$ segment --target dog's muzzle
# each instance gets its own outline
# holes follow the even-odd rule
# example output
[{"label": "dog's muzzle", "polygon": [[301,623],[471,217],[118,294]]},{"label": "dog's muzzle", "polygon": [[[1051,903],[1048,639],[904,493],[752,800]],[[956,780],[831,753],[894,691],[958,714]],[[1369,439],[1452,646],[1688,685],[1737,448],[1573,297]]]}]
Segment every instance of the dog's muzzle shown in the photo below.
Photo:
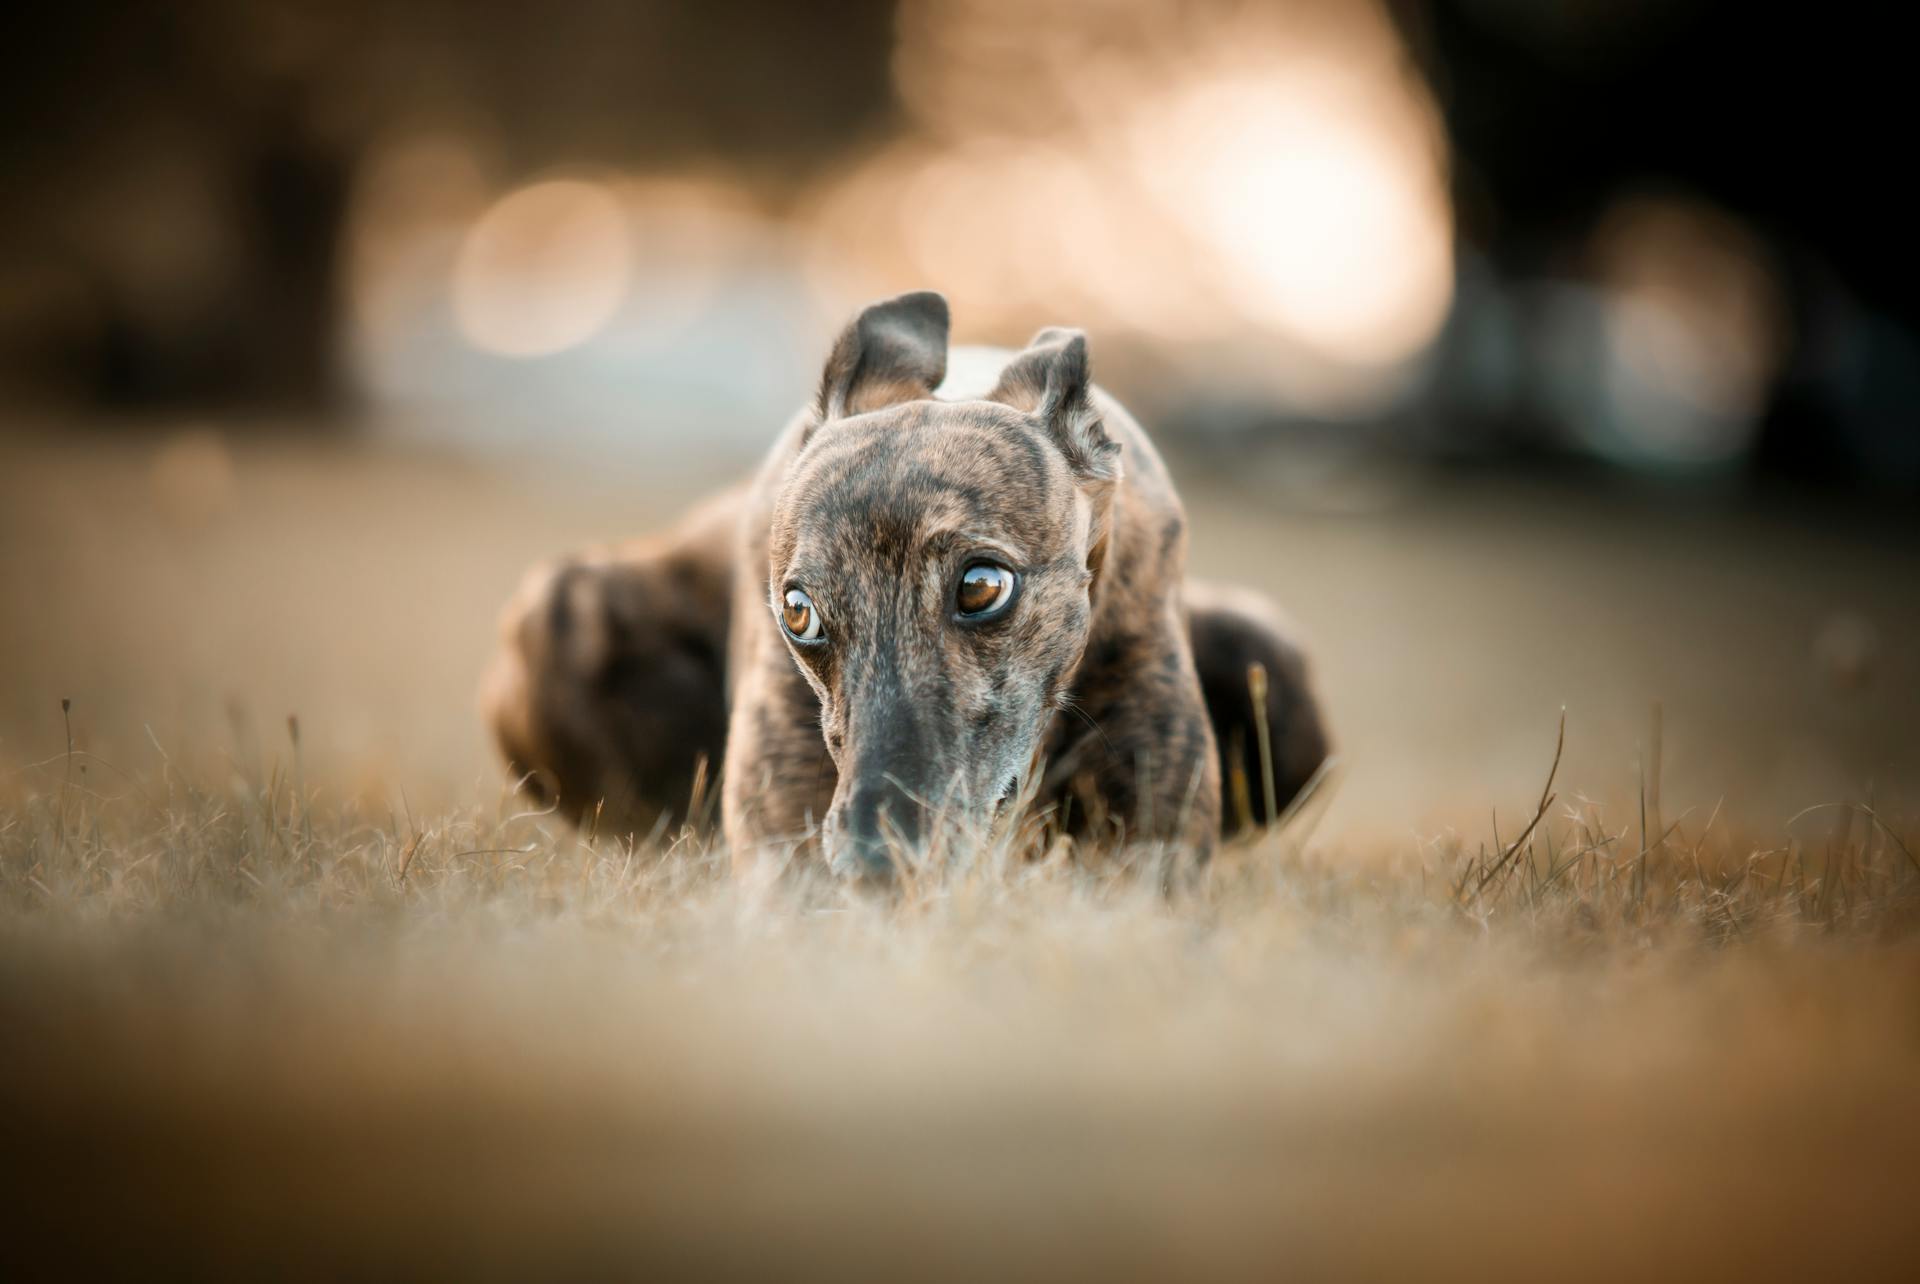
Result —
[{"label": "dog's muzzle", "polygon": [[925,829],[924,807],[912,794],[885,774],[878,780],[857,785],[836,829],[829,837],[834,849],[832,867],[844,875],[879,883],[889,883],[895,878],[899,861],[910,858],[923,840]]}]

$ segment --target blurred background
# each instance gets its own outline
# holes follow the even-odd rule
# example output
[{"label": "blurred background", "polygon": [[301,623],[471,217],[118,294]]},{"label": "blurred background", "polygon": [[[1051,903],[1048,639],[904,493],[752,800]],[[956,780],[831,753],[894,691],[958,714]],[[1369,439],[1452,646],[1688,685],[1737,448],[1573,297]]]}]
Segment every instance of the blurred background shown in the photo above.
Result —
[{"label": "blurred background", "polygon": [[916,0],[507,3],[73,0],[0,18],[0,662],[0,762],[59,752],[66,695],[81,733],[139,755],[245,741],[299,712],[317,771],[343,791],[392,787],[451,801],[498,787],[471,703],[499,605],[530,560],[655,527],[753,462],[811,386],[832,333],[866,299],[922,286],[950,297],[958,340],[1017,344],[1043,323],[1087,328],[1100,380],[1131,404],[1172,459],[1194,517],[1196,570],[1271,590],[1314,638],[1345,765],[1336,832],[1409,834],[1529,805],[1566,706],[1573,779],[1630,797],[1656,759],[1672,799],[1771,822],[1816,802],[1916,795],[1920,344],[1905,52],[1851,7],[1680,0],[1192,0]]}]

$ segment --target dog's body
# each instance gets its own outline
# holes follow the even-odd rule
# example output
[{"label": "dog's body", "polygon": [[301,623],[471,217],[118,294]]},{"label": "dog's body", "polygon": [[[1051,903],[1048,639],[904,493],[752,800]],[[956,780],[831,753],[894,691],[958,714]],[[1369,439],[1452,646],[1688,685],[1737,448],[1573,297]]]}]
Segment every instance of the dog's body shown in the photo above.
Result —
[{"label": "dog's body", "polygon": [[1028,794],[1070,831],[1169,844],[1204,859],[1219,834],[1268,817],[1249,669],[1263,667],[1276,800],[1283,806],[1320,766],[1327,744],[1302,657],[1273,608],[1258,597],[1185,582],[1185,515],[1156,451],[1125,409],[1087,381],[1084,340],[1075,332],[1044,330],[1023,353],[959,349],[949,372],[945,302],[923,293],[872,306],[845,332],[828,362],[819,401],[789,424],[755,480],[706,504],[671,534],[533,573],[506,613],[504,647],[484,699],[509,764],[573,816],[610,808],[612,824],[639,829],[684,811],[695,792],[696,762],[722,763],[722,825],[736,854],[827,833],[830,849],[869,872],[886,869],[900,843],[923,844],[938,825],[991,815],[1008,796]]}]

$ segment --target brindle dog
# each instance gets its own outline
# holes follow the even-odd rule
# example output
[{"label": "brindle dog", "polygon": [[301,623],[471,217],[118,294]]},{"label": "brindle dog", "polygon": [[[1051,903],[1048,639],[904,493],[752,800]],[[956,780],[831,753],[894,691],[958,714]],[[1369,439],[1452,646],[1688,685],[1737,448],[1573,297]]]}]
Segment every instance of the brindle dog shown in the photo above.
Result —
[{"label": "brindle dog", "polygon": [[913,293],[866,308],[829,355],[816,403],[791,421],[756,478],[701,507],[669,535],[533,571],[504,616],[502,646],[483,699],[512,771],[571,816],[638,831],[682,816],[698,792],[696,763],[720,763],[724,834],[736,854],[819,836],[838,865],[884,875],[900,848],[927,844],[937,826],[992,816],[1008,798],[1029,797],[1073,833],[1171,844],[1204,860],[1218,835],[1269,819],[1248,673],[1262,665],[1276,802],[1282,807],[1320,767],[1328,744],[1303,657],[1274,608],[1258,596],[1185,581],[1186,518],[1160,458],[1133,417],[1089,380],[1086,338],[1075,330],[1045,329],[1019,354],[955,351],[988,374],[974,386],[948,374],[948,309],[939,294]]}]

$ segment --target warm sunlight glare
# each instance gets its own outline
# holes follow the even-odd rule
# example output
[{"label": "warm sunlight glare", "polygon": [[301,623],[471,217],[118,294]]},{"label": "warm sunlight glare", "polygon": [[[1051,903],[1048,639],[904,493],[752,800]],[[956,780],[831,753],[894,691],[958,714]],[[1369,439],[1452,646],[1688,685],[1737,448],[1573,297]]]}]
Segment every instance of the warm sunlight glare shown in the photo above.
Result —
[{"label": "warm sunlight glare", "polygon": [[1323,355],[1353,365],[1383,366],[1407,359],[1433,338],[1451,301],[1452,266],[1448,204],[1415,127],[1394,119],[1332,80],[1265,76],[1193,85],[1143,114],[1136,138],[1140,163],[1197,236],[1220,259],[1222,284],[1247,315],[1268,322]]}]

